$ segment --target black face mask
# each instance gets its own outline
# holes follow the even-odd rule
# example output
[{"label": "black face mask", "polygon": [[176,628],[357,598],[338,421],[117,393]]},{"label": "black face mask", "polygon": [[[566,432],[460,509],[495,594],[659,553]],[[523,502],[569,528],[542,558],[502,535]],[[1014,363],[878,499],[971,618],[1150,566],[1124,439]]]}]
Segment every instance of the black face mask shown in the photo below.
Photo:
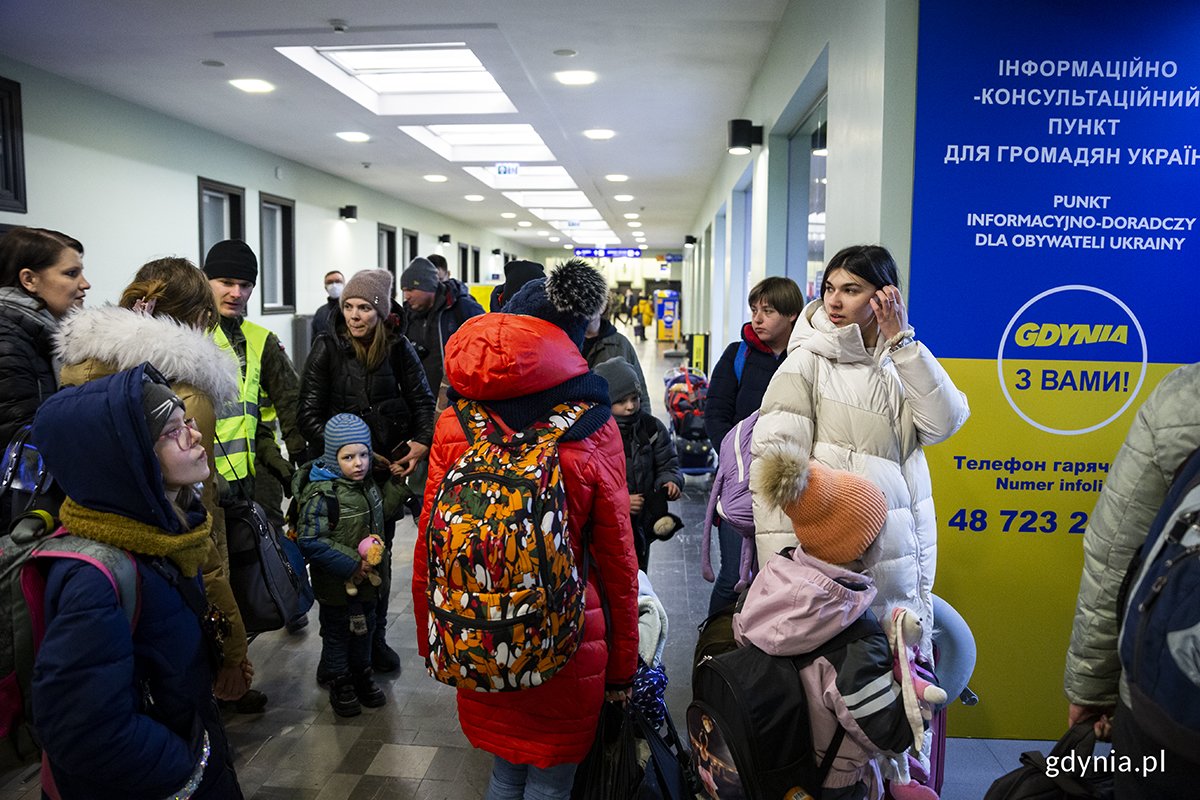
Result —
[{"label": "black face mask", "polygon": [[632,428],[635,424],[638,416],[635,412],[635,414],[624,416],[613,415],[614,419],[616,420],[619,428],[624,429]]}]

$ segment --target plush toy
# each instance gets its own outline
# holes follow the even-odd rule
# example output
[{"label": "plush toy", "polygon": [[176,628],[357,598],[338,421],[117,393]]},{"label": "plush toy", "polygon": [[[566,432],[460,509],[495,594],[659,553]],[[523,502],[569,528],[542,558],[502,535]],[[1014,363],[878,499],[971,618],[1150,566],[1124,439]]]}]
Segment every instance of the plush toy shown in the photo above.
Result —
[{"label": "plush toy", "polygon": [[945,691],[920,675],[915,663],[916,647],[913,643],[920,643],[922,635],[922,624],[919,616],[912,610],[902,606],[895,606],[887,616],[885,626],[893,656],[893,674],[901,689],[901,694],[908,719],[913,732],[913,746],[906,756],[892,762],[897,774],[892,778],[891,791],[896,800],[938,800],[938,796],[932,788],[921,784],[913,778],[913,773],[928,775],[928,764],[923,752],[923,746],[926,739],[925,721],[931,718],[933,705],[944,704],[948,699]]},{"label": "plush toy", "polygon": [[[373,567],[381,563],[385,548],[383,540],[379,536],[371,534],[360,541],[357,550],[363,562]],[[362,580],[361,576],[345,581],[345,587],[347,595],[352,597],[358,594],[358,583]],[[373,571],[365,574],[366,579],[374,586],[378,587],[381,583],[381,577]]]}]

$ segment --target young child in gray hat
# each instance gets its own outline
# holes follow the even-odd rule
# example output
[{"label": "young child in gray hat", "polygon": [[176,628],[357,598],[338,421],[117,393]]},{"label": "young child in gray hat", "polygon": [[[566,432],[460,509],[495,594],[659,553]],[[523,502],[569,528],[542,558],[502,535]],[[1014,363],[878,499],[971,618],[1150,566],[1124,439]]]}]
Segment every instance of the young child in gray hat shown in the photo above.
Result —
[{"label": "young child in gray hat", "polygon": [[631,364],[618,355],[596,366],[593,371],[608,381],[612,413],[620,431],[625,451],[627,481],[630,498],[630,509],[639,569],[647,572],[650,543],[656,539],[667,540],[682,527],[682,521],[668,510],[668,501],[680,498],[683,480],[674,446],[666,426],[641,407],[639,377]]}]

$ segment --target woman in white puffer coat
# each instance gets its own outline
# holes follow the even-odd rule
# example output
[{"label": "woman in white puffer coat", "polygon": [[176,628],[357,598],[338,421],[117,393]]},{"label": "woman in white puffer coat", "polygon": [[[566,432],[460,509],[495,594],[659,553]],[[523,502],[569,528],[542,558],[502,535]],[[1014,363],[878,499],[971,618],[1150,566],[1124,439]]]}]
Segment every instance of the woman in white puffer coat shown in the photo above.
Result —
[{"label": "woman in white puffer coat", "polygon": [[[933,607],[932,592],[936,562],[937,533],[931,483],[923,447],[944,441],[961,427],[969,415],[968,403],[930,351],[915,339],[899,289],[895,262],[889,252],[881,246],[859,245],[840,250],[827,264],[821,300],[810,303],[797,321],[788,346],[789,355],[776,372],[763,399],[751,449],[755,457],[767,443],[796,443],[825,466],[859,473],[874,482],[886,496],[890,510],[883,530],[860,562],[848,566],[872,576],[879,592],[872,608],[884,620],[888,606],[902,604],[919,612],[923,622],[922,654],[932,656]],[[754,513],[759,564],[765,564],[770,555],[796,543],[791,522],[783,512],[755,494]]]}]

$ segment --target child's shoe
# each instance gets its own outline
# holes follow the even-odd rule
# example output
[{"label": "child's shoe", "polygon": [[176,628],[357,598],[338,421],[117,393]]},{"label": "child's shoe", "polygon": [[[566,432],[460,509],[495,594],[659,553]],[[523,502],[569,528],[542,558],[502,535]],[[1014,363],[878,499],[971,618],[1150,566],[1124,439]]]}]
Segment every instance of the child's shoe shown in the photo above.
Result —
[{"label": "child's shoe", "polygon": [[330,703],[335,714],[342,717],[351,717],[359,715],[361,711],[360,701],[355,688],[355,678],[348,674],[344,674],[336,677],[330,685]]},{"label": "child's shoe", "polygon": [[377,708],[386,704],[386,695],[372,679],[372,671],[369,667],[353,676],[353,687],[360,705],[370,708]]}]

